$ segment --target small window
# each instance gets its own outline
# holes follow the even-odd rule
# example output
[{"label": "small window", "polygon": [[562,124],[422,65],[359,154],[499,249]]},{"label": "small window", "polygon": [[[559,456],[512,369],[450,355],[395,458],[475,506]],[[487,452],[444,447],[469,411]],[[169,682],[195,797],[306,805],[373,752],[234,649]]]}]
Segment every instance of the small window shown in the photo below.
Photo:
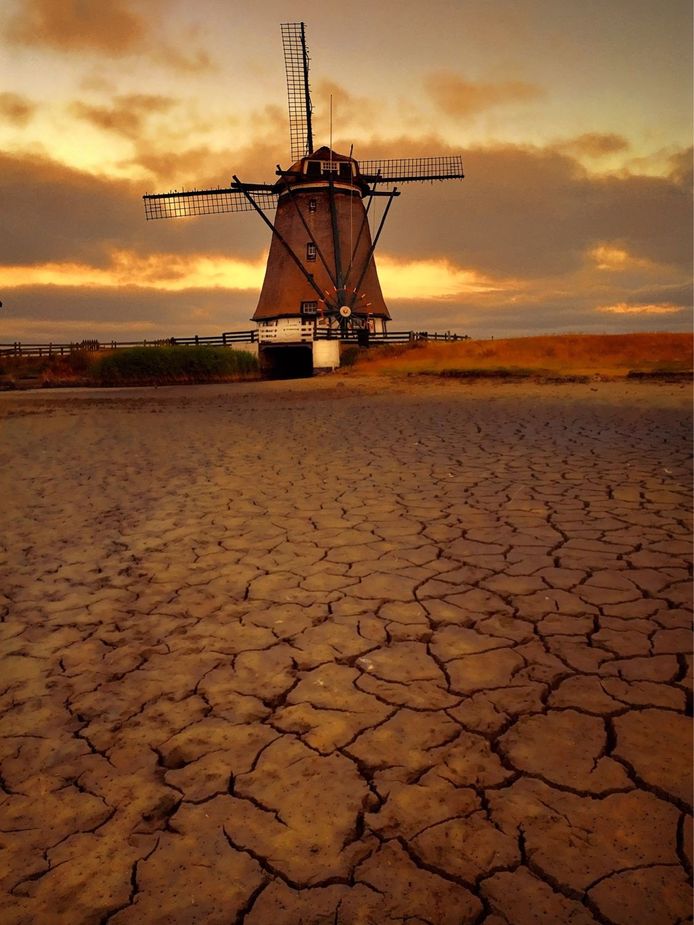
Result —
[{"label": "small window", "polygon": [[317,206],[317,201],[314,197],[309,199],[308,208],[309,212],[316,212]]},{"label": "small window", "polygon": [[301,301],[301,315],[310,315],[312,316],[317,314],[317,309],[318,305],[317,301]]},{"label": "small window", "polygon": [[322,173],[335,174],[339,174],[339,162],[333,161],[321,161],[320,164]]},{"label": "small window", "polygon": [[309,242],[306,246],[306,257],[307,261],[315,261],[316,259],[317,249],[315,243]]}]

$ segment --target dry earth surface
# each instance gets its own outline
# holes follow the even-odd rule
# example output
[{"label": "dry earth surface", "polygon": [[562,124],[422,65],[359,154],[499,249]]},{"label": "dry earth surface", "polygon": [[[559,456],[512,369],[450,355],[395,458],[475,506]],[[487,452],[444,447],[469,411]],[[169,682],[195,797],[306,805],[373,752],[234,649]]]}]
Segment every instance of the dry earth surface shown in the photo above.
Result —
[{"label": "dry earth surface", "polygon": [[667,925],[689,921],[692,842],[690,756],[691,675],[690,388],[676,385],[606,383],[575,385],[409,383],[338,376],[301,382],[106,391],[39,392],[0,395],[3,518],[0,599],[0,921],[5,925],[31,923],[285,925],[305,924]]}]

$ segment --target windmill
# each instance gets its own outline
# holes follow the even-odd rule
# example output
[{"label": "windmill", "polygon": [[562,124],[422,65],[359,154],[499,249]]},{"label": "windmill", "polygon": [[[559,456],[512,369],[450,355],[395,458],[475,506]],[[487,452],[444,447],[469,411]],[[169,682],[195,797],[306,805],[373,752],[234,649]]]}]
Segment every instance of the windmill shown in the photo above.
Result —
[{"label": "windmill", "polygon": [[[304,22],[281,24],[288,95],[291,166],[286,170],[277,165],[275,184],[247,183],[235,175],[229,187],[144,195],[146,219],[159,219],[218,213],[255,211],[273,232],[263,284],[252,320],[258,324],[258,343],[279,347],[304,342],[313,347],[313,366],[339,366],[338,340],[364,332],[384,334],[390,317],[380,285],[373,255],[394,198],[400,195],[396,184],[464,178],[460,155],[356,161],[352,156],[338,153],[328,146],[314,148],[309,80],[309,60]],[[374,197],[386,197],[385,206],[373,236],[369,224],[369,214]]]}]

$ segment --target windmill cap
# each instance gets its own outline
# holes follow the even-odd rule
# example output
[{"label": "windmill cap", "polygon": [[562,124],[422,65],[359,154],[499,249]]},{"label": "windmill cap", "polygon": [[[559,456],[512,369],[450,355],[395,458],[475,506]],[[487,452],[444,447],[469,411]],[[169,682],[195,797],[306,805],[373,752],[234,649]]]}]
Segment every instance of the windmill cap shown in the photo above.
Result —
[{"label": "windmill cap", "polygon": [[[296,161],[281,177],[277,182],[275,188],[280,192],[289,185],[315,182],[332,178],[341,183],[347,183],[359,189],[363,196],[369,192],[369,186],[363,178],[357,160],[350,156],[338,153],[326,146],[321,146],[310,154]],[[353,165],[351,170],[345,171],[339,166],[345,164]],[[329,163],[337,165],[337,169],[327,169],[323,166]]]}]

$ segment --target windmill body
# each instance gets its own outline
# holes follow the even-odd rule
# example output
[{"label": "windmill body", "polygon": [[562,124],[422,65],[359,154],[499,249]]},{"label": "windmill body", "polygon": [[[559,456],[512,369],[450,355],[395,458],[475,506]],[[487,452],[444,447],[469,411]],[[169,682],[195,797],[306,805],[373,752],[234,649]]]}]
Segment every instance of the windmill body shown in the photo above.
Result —
[{"label": "windmill body", "polygon": [[[371,190],[363,179],[356,160],[322,147],[293,165],[277,183],[278,201],[265,277],[253,320],[259,324],[262,336],[274,329],[277,337],[288,326],[281,323],[287,318],[316,324],[318,330],[339,332],[348,325],[382,333],[390,316],[382,294],[373,254],[373,244],[363,199]],[[300,256],[303,270],[296,263],[291,254]]]},{"label": "windmill body", "polygon": [[[357,335],[362,343],[371,334],[385,334],[390,314],[383,298],[373,253],[400,183],[463,179],[462,161],[459,155],[360,161],[323,146],[314,150],[308,77],[309,61],[303,22],[281,25],[288,91],[292,167],[284,171],[278,164],[276,184],[249,184],[234,176],[230,187],[143,196],[148,220],[225,212],[255,211],[273,231],[264,280],[253,319],[257,324],[261,366],[277,365],[277,358],[302,351],[300,364],[309,369],[339,366],[339,340]],[[386,197],[386,204],[374,234],[369,225],[369,213],[375,197]]]}]

